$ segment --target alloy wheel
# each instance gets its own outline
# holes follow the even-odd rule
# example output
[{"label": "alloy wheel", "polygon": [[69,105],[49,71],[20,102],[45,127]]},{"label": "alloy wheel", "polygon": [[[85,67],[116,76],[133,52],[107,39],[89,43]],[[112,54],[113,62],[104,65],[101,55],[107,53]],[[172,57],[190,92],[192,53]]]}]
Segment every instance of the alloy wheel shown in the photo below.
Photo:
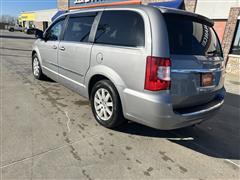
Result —
[{"label": "alloy wheel", "polygon": [[108,90],[104,89],[105,88],[101,88],[97,90],[94,96],[94,107],[96,112],[98,116],[101,120],[105,121],[109,120],[112,116],[113,112],[113,102],[112,97]]},{"label": "alloy wheel", "polygon": [[33,72],[35,76],[39,76],[40,71],[40,67],[39,62],[37,58],[34,58],[33,63]]}]

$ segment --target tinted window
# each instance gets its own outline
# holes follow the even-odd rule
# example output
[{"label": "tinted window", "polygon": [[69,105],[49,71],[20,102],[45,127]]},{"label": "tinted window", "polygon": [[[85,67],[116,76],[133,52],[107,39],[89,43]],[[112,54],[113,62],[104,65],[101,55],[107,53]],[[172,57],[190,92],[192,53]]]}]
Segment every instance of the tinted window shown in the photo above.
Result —
[{"label": "tinted window", "polygon": [[50,28],[46,33],[46,39],[48,40],[55,41],[60,40],[61,31],[62,31],[64,24],[64,19],[61,20],[57,22],[51,27]]},{"label": "tinted window", "polygon": [[86,17],[87,16],[83,17],[70,17],[68,21],[68,25],[64,34],[64,40],[67,41],[85,42],[88,41],[89,35],[91,30],[92,24],[94,20],[94,16],[90,16]]},{"label": "tinted window", "polygon": [[240,55],[240,24],[238,21],[237,29],[236,30],[234,39],[230,53],[233,54]]},{"label": "tinted window", "polygon": [[106,11],[105,13],[104,11],[99,24],[96,35],[95,40],[96,43],[110,44],[114,45],[127,46],[137,47],[138,46],[144,46],[145,37],[144,32],[144,23],[142,18],[138,13],[129,11]]},{"label": "tinted window", "polygon": [[204,24],[192,20],[191,17],[176,15],[168,15],[170,14],[164,16],[167,24],[168,33],[169,37],[170,51],[172,54],[191,55],[206,55],[211,56],[215,55],[220,56],[222,55],[220,44],[216,35],[213,29],[210,27]]}]

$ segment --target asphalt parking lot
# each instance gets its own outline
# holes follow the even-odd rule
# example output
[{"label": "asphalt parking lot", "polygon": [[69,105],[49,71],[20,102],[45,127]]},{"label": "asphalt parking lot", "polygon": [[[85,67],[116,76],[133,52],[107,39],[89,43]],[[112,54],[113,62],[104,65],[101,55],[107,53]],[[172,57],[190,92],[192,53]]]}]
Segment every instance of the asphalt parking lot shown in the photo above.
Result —
[{"label": "asphalt parking lot", "polygon": [[206,122],[194,127],[171,131],[163,131],[150,128],[134,123],[129,123],[117,130],[110,130],[100,126],[96,123],[91,112],[88,101],[72,91],[53,81],[39,81],[34,79],[31,72],[31,47],[34,40],[32,36],[17,32],[12,33],[5,31],[1,31],[0,40],[0,63],[1,121],[0,126],[1,142],[1,179],[124,179],[236,179],[240,179],[240,82],[239,77],[227,75],[226,80],[227,95],[225,103],[218,115]]}]

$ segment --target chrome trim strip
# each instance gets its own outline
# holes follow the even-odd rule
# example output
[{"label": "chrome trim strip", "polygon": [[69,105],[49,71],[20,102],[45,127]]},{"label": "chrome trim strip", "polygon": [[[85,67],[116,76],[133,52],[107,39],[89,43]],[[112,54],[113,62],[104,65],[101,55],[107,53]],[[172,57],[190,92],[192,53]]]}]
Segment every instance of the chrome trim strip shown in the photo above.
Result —
[{"label": "chrome trim strip", "polygon": [[223,68],[216,68],[212,69],[171,69],[171,72],[176,73],[209,73],[222,71],[225,69]]},{"label": "chrome trim strip", "polygon": [[86,86],[85,85],[78,82],[67,77],[52,70],[44,66],[42,66],[42,67],[51,72],[59,76],[72,82],[84,88],[86,88]]},{"label": "chrome trim strip", "polygon": [[213,86],[208,86],[198,87],[196,88],[200,91],[208,91],[213,89],[218,85],[211,85]]},{"label": "chrome trim strip", "polygon": [[215,109],[219,108],[224,102],[224,100],[221,101],[221,102],[207,109],[202,110],[190,113],[180,114],[185,117],[197,115],[201,114],[206,113]]}]

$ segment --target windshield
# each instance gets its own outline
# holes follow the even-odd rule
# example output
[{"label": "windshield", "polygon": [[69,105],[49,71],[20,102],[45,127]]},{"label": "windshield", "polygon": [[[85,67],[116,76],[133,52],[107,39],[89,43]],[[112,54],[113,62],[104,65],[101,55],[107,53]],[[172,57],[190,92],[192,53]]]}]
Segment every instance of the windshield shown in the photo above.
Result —
[{"label": "windshield", "polygon": [[216,56],[222,56],[222,53],[220,44],[218,39],[212,27],[210,27],[200,22],[193,21],[191,17],[187,16],[171,14],[166,14],[164,15],[167,26],[169,37],[170,50],[171,54],[186,55],[193,55]]}]

